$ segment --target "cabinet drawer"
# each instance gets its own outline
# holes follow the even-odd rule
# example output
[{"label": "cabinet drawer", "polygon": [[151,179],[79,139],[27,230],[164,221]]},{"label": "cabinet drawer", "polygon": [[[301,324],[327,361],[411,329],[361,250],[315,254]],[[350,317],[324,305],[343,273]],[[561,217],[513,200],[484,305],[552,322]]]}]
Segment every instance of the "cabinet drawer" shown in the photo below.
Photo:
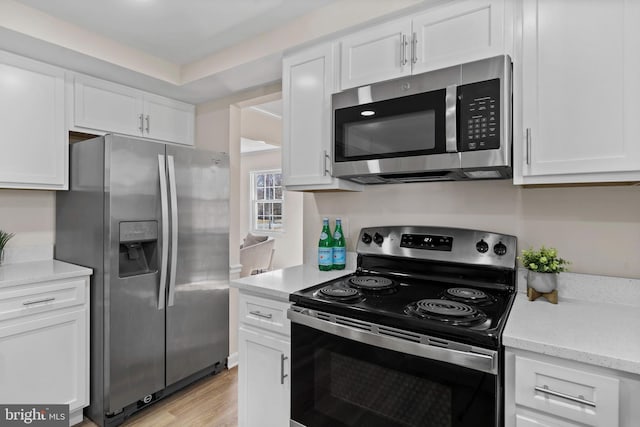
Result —
[{"label": "cabinet drawer", "polygon": [[36,283],[0,289],[0,321],[10,319],[72,306],[84,304],[87,300],[86,291],[86,278],[77,278],[75,279]]},{"label": "cabinet drawer", "polygon": [[285,302],[270,300],[270,299],[240,293],[239,298],[239,321],[247,324],[252,325],[288,336],[290,335],[290,322],[287,318],[287,311],[290,305]]},{"label": "cabinet drawer", "polygon": [[528,407],[592,426],[618,426],[619,402],[619,379],[595,374],[586,371],[573,369],[558,365],[546,363],[522,357],[516,355],[516,381],[515,400],[516,404]]}]

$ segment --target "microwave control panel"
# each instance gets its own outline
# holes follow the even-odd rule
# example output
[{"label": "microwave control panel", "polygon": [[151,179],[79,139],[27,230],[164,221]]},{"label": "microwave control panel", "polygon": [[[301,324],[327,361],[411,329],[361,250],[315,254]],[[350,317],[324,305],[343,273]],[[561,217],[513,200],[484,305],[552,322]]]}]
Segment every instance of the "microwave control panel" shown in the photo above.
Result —
[{"label": "microwave control panel", "polygon": [[493,149],[500,149],[500,79],[494,79],[470,84],[462,85],[457,88],[458,104],[458,151],[471,151]]}]

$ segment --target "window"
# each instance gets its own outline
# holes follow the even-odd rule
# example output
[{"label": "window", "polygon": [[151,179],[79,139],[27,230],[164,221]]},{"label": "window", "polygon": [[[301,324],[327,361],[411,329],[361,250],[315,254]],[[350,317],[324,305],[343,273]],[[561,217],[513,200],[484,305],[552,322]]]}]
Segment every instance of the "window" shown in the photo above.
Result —
[{"label": "window", "polygon": [[257,171],[251,172],[251,204],[252,208],[251,221],[252,221],[251,228],[255,232],[283,231],[283,198],[282,175],[280,170],[270,170],[268,171]]}]

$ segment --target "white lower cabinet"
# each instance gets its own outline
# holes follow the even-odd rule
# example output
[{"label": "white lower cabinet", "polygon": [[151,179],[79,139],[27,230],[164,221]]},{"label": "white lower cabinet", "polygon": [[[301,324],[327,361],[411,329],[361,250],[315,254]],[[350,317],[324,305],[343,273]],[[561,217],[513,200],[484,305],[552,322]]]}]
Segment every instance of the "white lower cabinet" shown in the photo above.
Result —
[{"label": "white lower cabinet", "polygon": [[69,404],[70,426],[82,421],[82,409],[89,404],[89,335],[88,278],[78,278],[71,280],[62,280],[0,288],[0,385],[0,402],[7,404]]},{"label": "white lower cabinet", "polygon": [[239,426],[248,426],[280,427],[288,424],[289,416],[290,394],[289,381],[290,341],[284,338],[273,335],[248,327],[240,327],[239,334],[239,389],[242,393],[239,400]]},{"label": "white lower cabinet", "polygon": [[583,426],[606,427],[635,427],[640,416],[640,409],[634,401],[640,393],[640,377],[636,375],[615,371],[570,360],[517,350],[508,349],[506,353],[505,406],[505,426],[510,427],[564,427]]},{"label": "white lower cabinet", "polygon": [[[286,317],[286,308],[290,304],[283,302],[245,294],[241,291],[239,297],[240,308],[239,312],[240,322],[238,340],[239,363],[238,402],[238,427],[281,427],[289,425],[290,413],[290,360],[291,352],[290,323]],[[279,320],[278,313],[285,313],[284,324]]]},{"label": "white lower cabinet", "polygon": [[518,427],[575,427],[579,424],[565,422],[558,419],[554,419],[537,414],[517,414],[516,419],[515,426]]}]

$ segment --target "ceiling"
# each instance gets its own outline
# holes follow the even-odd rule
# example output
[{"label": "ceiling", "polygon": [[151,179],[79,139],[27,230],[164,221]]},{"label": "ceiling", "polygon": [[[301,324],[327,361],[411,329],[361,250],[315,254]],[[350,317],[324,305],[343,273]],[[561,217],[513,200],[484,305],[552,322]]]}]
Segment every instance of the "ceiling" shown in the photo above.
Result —
[{"label": "ceiling", "polygon": [[[339,34],[356,26],[385,19],[394,14],[404,14],[408,8],[419,8],[423,2],[443,0],[0,0],[0,49],[73,71],[197,105],[226,97],[258,97],[280,91],[283,52]],[[282,115],[277,109],[272,114]]]},{"label": "ceiling", "polygon": [[330,3],[336,0],[108,0],[18,0],[18,2],[142,51],[180,65],[200,60],[221,50],[275,28],[298,17]]}]

